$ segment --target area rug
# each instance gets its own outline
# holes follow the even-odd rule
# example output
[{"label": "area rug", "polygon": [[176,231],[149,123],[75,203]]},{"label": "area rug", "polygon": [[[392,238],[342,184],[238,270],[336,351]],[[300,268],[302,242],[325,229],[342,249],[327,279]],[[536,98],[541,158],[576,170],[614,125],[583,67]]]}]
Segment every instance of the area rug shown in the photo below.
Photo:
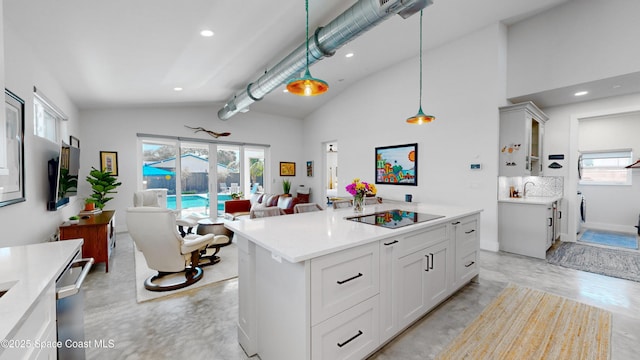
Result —
[{"label": "area rug", "polygon": [[562,242],[558,247],[547,254],[547,261],[552,264],[574,269],[640,282],[640,253],[632,251],[612,249],[566,242]]},{"label": "area rug", "polygon": [[607,311],[544,292],[510,284],[449,346],[438,355],[436,359],[519,359],[562,359],[601,360],[610,358],[611,326],[611,313]]},{"label": "area rug", "polygon": [[137,250],[134,244],[134,249],[136,284],[136,298],[138,303],[147,301],[196,289],[226,280],[234,278],[238,276],[238,263],[237,246],[232,242],[229,246],[222,247],[218,255],[222,259],[217,264],[201,267],[204,271],[203,278],[199,281],[185,288],[170,291],[158,292],[150,291],[144,288],[144,281],[149,277],[157,273],[157,272],[148,268],[142,252]]},{"label": "area rug", "polygon": [[624,233],[593,230],[590,229],[585,231],[580,238],[579,241],[593,243],[610,246],[632,249],[638,249],[638,242],[636,234],[628,234]]}]

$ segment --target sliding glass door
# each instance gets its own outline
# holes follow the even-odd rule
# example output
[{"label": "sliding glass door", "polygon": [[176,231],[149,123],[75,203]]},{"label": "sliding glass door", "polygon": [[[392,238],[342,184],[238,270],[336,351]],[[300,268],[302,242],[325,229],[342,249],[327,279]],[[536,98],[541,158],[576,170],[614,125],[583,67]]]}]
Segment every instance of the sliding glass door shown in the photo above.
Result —
[{"label": "sliding glass door", "polygon": [[236,197],[249,199],[252,194],[263,191],[265,175],[265,159],[266,147],[177,140],[161,140],[155,139],[142,139],[142,189],[167,189],[167,208],[180,209],[182,215],[216,218],[224,215],[224,202]]}]

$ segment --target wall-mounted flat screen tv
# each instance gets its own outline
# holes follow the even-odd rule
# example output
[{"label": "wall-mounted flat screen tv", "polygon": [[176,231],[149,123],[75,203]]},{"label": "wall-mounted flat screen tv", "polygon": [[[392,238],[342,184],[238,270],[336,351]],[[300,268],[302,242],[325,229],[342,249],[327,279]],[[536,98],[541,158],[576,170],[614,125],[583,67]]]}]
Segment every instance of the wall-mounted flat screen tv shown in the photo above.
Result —
[{"label": "wall-mounted flat screen tv", "polygon": [[58,156],[48,161],[48,176],[50,193],[47,208],[52,211],[64,206],[69,203],[69,197],[77,195],[78,178],[79,170],[80,149],[62,142],[59,151]]}]

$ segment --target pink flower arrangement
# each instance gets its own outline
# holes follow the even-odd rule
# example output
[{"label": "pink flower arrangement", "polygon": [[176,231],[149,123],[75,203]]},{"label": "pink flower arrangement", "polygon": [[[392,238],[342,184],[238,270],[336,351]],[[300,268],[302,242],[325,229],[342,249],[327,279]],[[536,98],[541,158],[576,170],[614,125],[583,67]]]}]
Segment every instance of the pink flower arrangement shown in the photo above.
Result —
[{"label": "pink flower arrangement", "polygon": [[350,184],[345,187],[346,191],[353,196],[357,196],[374,195],[378,192],[374,184],[372,184],[362,181],[361,182],[359,178],[355,178]]}]

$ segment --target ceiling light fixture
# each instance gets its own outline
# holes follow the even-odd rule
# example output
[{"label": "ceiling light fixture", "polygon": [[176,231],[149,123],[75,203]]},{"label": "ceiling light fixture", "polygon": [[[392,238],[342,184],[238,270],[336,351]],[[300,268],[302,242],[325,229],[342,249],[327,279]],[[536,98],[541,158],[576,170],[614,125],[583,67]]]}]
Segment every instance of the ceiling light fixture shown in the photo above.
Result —
[{"label": "ceiling light fixture", "polygon": [[435,120],[435,116],[429,115],[424,114],[422,107],[422,29],[423,9],[420,12],[420,52],[419,56],[420,60],[420,88],[419,109],[418,113],[412,117],[406,119],[406,122],[410,124],[418,124],[418,125],[431,122],[431,121]]},{"label": "ceiling light fixture", "polygon": [[212,37],[214,34],[214,32],[210,30],[202,30],[200,33],[201,36],[206,37]]},{"label": "ceiling light fixture", "polygon": [[308,4],[308,0],[305,0],[306,24],[306,69],[303,77],[294,79],[287,84],[287,88],[290,93],[301,96],[314,96],[322,94],[327,91],[329,87],[327,82],[312,77],[309,70],[309,25]]},{"label": "ceiling light fixture", "polygon": [[577,97],[587,95],[588,93],[588,91],[581,91],[577,92],[573,95]]},{"label": "ceiling light fixture", "polygon": [[183,88],[181,87],[174,87],[173,90],[177,92],[183,91]]},{"label": "ceiling light fixture", "polygon": [[346,58],[350,58],[354,56],[354,53],[350,52],[351,53],[347,53],[345,56]]}]

